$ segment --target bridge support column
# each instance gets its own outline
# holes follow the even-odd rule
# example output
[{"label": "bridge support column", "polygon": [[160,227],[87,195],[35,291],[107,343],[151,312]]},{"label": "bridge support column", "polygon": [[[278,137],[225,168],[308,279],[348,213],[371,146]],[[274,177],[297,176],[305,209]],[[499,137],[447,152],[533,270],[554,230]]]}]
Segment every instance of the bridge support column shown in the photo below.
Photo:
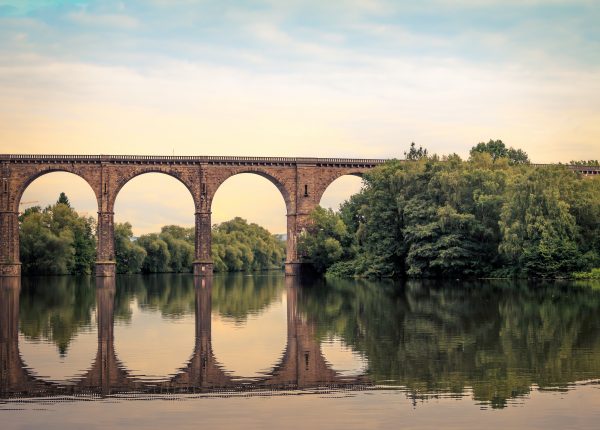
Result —
[{"label": "bridge support column", "polygon": [[98,240],[97,249],[96,276],[102,277],[109,276],[115,276],[116,272],[116,265],[114,245],[114,212],[98,212],[98,229],[97,236]]},{"label": "bridge support column", "polygon": [[193,271],[195,276],[211,276],[213,272],[213,264],[211,254],[211,211],[205,212],[196,212],[195,217],[195,260],[193,263]]},{"label": "bridge support column", "polygon": [[309,215],[299,213],[297,214],[288,214],[287,219],[287,232],[286,251],[285,274],[288,276],[297,276],[301,275],[306,264],[302,260],[298,252],[298,238],[309,222]]},{"label": "bridge support column", "polygon": [[0,211],[0,276],[20,276],[21,272],[21,264],[19,260],[19,235],[18,212],[10,211]]}]

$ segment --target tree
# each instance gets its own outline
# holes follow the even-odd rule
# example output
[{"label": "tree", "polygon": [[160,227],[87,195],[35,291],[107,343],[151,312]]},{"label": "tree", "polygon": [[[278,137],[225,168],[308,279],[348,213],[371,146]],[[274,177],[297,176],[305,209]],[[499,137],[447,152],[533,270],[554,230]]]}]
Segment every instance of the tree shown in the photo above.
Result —
[{"label": "tree", "polygon": [[246,271],[267,270],[282,267],[285,256],[285,243],[277,238],[264,228],[254,223],[249,223],[239,216],[229,221],[213,226],[212,233],[212,252],[215,271]]},{"label": "tree", "polygon": [[[473,151],[467,163],[454,154],[440,160],[435,154],[410,163],[390,161],[365,174],[365,185],[361,191],[342,205],[339,214],[317,212],[312,224],[301,238],[299,248],[318,269],[332,275],[375,277],[470,277],[491,276],[566,277],[576,270],[589,270],[600,265],[600,178],[582,178],[563,166],[545,168],[514,164],[506,157],[500,156],[494,161],[493,154],[487,151]],[[347,242],[343,244],[328,224],[337,219],[346,227]],[[503,149],[497,141],[487,148]]]},{"label": "tree", "polygon": [[339,215],[335,213],[330,209],[325,209],[319,206],[310,213],[310,223],[306,230],[300,236],[298,242],[298,251],[305,261],[310,262],[317,272],[323,273],[335,262],[345,257],[347,259],[351,254],[352,237],[348,233],[346,226]]},{"label": "tree", "polygon": [[23,273],[52,274],[84,274],[91,273],[94,266],[96,247],[94,234],[95,222],[93,218],[80,216],[71,206],[66,195],[62,192],[57,203],[42,210],[40,207],[28,208],[20,217],[20,238],[21,258],[23,266]]},{"label": "tree", "polygon": [[487,153],[491,155],[494,162],[502,158],[507,158],[511,164],[529,164],[529,160],[527,155],[522,149],[507,148],[505,144],[500,140],[491,140],[486,143],[482,142],[479,143],[471,149],[470,154],[472,156],[477,153]]},{"label": "tree", "polygon": [[142,265],[142,271],[146,273],[159,273],[168,272],[170,267],[169,266],[171,258],[167,243],[159,237],[159,235],[155,233],[150,233],[139,237],[136,243],[143,248],[147,253]]},{"label": "tree", "polygon": [[572,160],[568,163],[571,165],[580,166],[600,166],[600,161],[598,160]]},{"label": "tree", "polygon": [[499,250],[511,264],[514,271],[521,272],[533,277],[546,277],[569,276],[572,272],[582,269],[583,259],[578,245],[579,231],[575,217],[571,211],[570,199],[576,175],[561,166],[534,169],[516,179],[509,190],[510,195],[503,208],[500,221],[502,240]]},{"label": "tree", "polygon": [[428,153],[427,149],[424,148],[420,146],[417,150],[415,143],[413,142],[412,141],[409,151],[405,151],[404,154],[406,160],[413,161],[419,160],[427,157]]},{"label": "tree", "polygon": [[57,201],[57,203],[60,203],[65,205],[69,207],[71,207],[70,202],[68,198],[64,192],[61,192]]},{"label": "tree", "polygon": [[117,223],[115,226],[115,249],[117,268],[117,273],[139,273],[147,254],[145,249],[133,241],[133,235],[131,223],[125,222],[127,223]]}]

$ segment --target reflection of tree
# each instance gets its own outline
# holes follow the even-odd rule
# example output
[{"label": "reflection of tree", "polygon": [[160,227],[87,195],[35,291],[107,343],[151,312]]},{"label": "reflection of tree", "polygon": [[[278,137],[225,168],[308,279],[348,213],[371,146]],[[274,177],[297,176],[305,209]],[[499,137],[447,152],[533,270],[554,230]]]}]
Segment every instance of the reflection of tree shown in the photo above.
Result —
[{"label": "reflection of tree", "polygon": [[20,330],[26,338],[36,340],[47,340],[56,344],[61,355],[66,355],[69,344],[78,332],[89,329],[92,323],[92,310],[94,309],[96,300],[93,279],[88,277],[62,277],[47,277],[23,278],[20,300]]},{"label": "reflection of tree", "polygon": [[600,311],[600,292],[589,289],[570,288],[549,284],[532,287],[504,283],[427,285],[415,282],[400,286],[332,280],[327,285],[304,289],[298,305],[308,318],[318,323],[320,337],[335,334],[368,358],[370,375],[376,381],[393,381],[418,393],[446,391],[461,393],[467,387],[472,387],[475,399],[486,401],[497,407],[504,406],[507,399],[528,393],[532,384],[547,387],[563,386],[572,382],[600,377],[600,333],[597,328]]},{"label": "reflection of tree", "polygon": [[248,314],[255,314],[259,313],[267,307],[272,302],[278,298],[285,287],[285,279],[280,272],[266,272],[260,275],[250,276],[239,273],[231,274],[224,276],[219,276],[215,275],[213,282],[212,293],[212,309],[225,317],[232,318],[239,322],[243,321],[247,318]]},{"label": "reflection of tree", "polygon": [[189,275],[167,274],[159,274],[157,275],[126,275],[117,277],[117,284],[115,300],[115,318],[119,320],[131,321],[131,303],[135,298],[141,309],[152,310],[159,310],[164,318],[176,318],[194,313],[194,303],[195,298],[193,277]]}]

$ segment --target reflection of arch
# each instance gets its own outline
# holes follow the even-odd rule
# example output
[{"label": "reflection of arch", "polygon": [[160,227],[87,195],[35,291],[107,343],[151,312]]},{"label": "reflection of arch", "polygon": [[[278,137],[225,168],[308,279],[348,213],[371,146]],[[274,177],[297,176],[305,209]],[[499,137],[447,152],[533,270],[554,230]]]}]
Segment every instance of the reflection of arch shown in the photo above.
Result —
[{"label": "reflection of arch", "polygon": [[263,169],[257,168],[241,168],[239,169],[227,171],[226,174],[222,175],[211,183],[211,188],[209,191],[209,199],[208,204],[209,210],[212,206],[212,202],[220,186],[229,179],[240,174],[254,174],[266,179],[274,185],[279,191],[284,201],[288,214],[292,208],[292,192],[286,187],[284,178],[280,177],[274,172],[268,172]]},{"label": "reflection of arch", "polygon": [[[2,307],[0,315],[0,366],[7,369],[0,380],[0,392],[7,397],[18,395],[41,396],[85,393],[106,395],[117,392],[185,392],[212,389],[248,389],[269,387],[274,388],[301,388],[332,385],[353,385],[367,382],[363,377],[348,378],[339,376],[329,366],[320,351],[320,345],[314,334],[314,327],[298,312],[297,299],[298,287],[293,278],[287,278],[288,310],[288,341],[280,362],[269,375],[262,378],[245,379],[230,375],[222,368],[212,353],[210,327],[212,277],[196,278],[196,341],[193,355],[186,366],[176,375],[167,381],[161,382],[142,381],[131,376],[119,361],[114,350],[114,297],[115,287],[114,278],[99,278],[97,284],[98,352],[90,369],[78,380],[67,384],[49,383],[32,376],[25,368],[18,354],[18,287],[0,285],[0,303]],[[19,285],[19,278],[6,278]]]},{"label": "reflection of arch", "polygon": [[0,277],[0,394],[7,397],[12,393],[43,393],[48,390],[54,391],[54,384],[40,380],[31,374],[27,369],[19,354],[18,341],[19,309],[20,277]]}]

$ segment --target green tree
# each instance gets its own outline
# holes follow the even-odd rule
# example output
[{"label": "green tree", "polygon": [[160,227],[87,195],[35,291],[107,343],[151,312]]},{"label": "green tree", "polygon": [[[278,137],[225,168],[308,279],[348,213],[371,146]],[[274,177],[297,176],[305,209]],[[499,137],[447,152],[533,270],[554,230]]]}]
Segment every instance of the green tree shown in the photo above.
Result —
[{"label": "green tree", "polygon": [[142,271],[146,273],[159,273],[168,272],[170,268],[170,264],[171,256],[166,242],[160,238],[158,234],[154,233],[150,233],[139,237],[136,244],[142,247],[147,253],[142,265]]},{"label": "green tree", "polygon": [[593,160],[572,160],[568,163],[571,165],[580,166],[600,166],[600,161],[595,159]]},{"label": "green tree", "polygon": [[282,267],[285,256],[285,243],[274,236],[267,230],[253,223],[249,223],[241,218],[237,217],[229,221],[214,226],[212,230],[212,254],[215,271],[248,271],[278,269]]},{"label": "green tree", "polygon": [[70,202],[68,198],[64,192],[61,192],[57,201],[57,203],[60,203],[65,205],[69,207],[71,207]]},{"label": "green tree", "polygon": [[474,149],[468,161],[463,161],[455,154],[440,159],[436,155],[417,158],[411,163],[390,161],[374,169],[364,176],[364,188],[341,206],[338,218],[346,228],[348,244],[336,245],[341,241],[322,219],[317,219],[301,238],[300,247],[317,269],[333,275],[375,277],[446,277],[515,276],[546,277],[569,276],[574,270],[589,270],[600,265],[600,178],[583,178],[563,166],[545,168],[519,163],[501,141],[492,141]]},{"label": "green tree", "polygon": [[352,256],[352,236],[348,233],[347,228],[341,217],[330,209],[325,209],[319,206],[313,210],[310,216],[310,223],[305,232],[299,237],[298,244],[298,252],[307,261],[320,273],[324,273],[333,263],[341,259],[347,259]]},{"label": "green tree", "polygon": [[145,249],[133,241],[133,235],[131,223],[125,222],[127,223],[119,223],[115,224],[115,249],[117,268],[117,273],[136,273],[140,272],[145,258],[147,254]]},{"label": "green tree", "polygon": [[486,143],[482,142],[479,143],[471,149],[470,153],[472,157],[476,153],[487,153],[492,156],[493,162],[501,158],[507,158],[511,164],[529,164],[529,160],[527,155],[522,149],[507,148],[505,144],[500,140],[491,140]]},{"label": "green tree", "polygon": [[428,153],[427,149],[424,148],[420,146],[417,150],[416,145],[413,141],[410,146],[409,150],[404,152],[405,159],[410,161],[414,161],[422,159],[427,157]]},{"label": "green tree", "polygon": [[170,257],[169,266],[170,271],[178,273],[191,271],[194,258],[193,229],[188,229],[172,225],[163,227],[159,236],[167,245]]},{"label": "green tree", "polygon": [[568,276],[571,272],[582,269],[582,255],[579,249],[579,229],[570,203],[573,197],[576,175],[562,166],[533,169],[516,178],[509,191],[510,195],[503,208],[500,221],[503,238],[499,248],[501,252],[512,265],[513,270],[525,272],[528,276],[544,277]]},{"label": "green tree", "polygon": [[51,274],[80,274],[91,273],[95,263],[95,222],[93,218],[81,216],[71,207],[66,194],[62,193],[57,203],[42,210],[40,207],[28,208],[20,217],[20,238],[21,258],[24,273]]}]

